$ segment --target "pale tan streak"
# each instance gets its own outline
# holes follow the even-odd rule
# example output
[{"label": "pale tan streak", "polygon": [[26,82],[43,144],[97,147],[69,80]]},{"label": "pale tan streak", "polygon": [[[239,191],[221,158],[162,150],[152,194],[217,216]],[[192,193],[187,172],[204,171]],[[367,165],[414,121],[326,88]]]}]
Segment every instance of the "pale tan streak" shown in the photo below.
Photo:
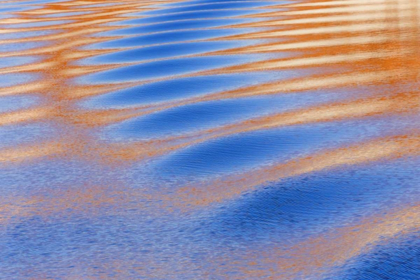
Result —
[{"label": "pale tan streak", "polygon": [[[248,8],[223,8],[221,9],[209,9],[195,10],[195,12],[199,12],[206,11],[210,12],[210,11],[214,12],[225,11],[245,11],[250,9]],[[191,13],[188,11],[182,11],[180,12],[175,12],[161,13],[149,16],[143,17],[146,18],[158,16],[178,15],[179,15]],[[254,7],[251,9],[258,10],[271,9],[271,6],[265,6],[261,7]],[[234,17],[238,17],[236,16],[231,16]],[[203,19],[207,19],[205,18],[200,18]],[[179,20],[174,20],[177,21]]]},{"label": "pale tan streak", "polygon": [[[139,1],[132,0],[126,1],[128,0],[122,1],[111,1],[107,2],[102,0],[97,2],[93,1],[74,1],[70,0],[70,1],[61,2],[56,4],[66,8],[71,7],[86,6],[86,5],[90,6],[90,5],[114,3],[119,6],[120,5],[124,6],[125,5],[130,5],[135,4],[139,5],[139,2]],[[156,2],[154,1],[141,1],[141,3],[140,4],[145,5],[156,4]],[[99,8],[105,9],[113,6],[103,6]],[[162,1],[163,4],[166,1]]]},{"label": "pale tan streak", "polygon": [[[54,17],[31,18],[29,19],[15,19],[18,20],[22,20],[23,23],[34,21],[32,22],[43,22],[48,21],[43,19],[49,19],[49,21],[54,20],[73,20],[82,21],[89,20],[94,18],[107,17],[113,17],[123,15],[122,18],[126,19],[133,18],[138,18],[136,17],[126,15],[128,12],[118,7],[118,9],[113,11],[114,10],[108,11],[104,11],[96,13],[88,13],[80,15],[74,15],[70,16],[66,15]],[[141,10],[140,8],[136,8],[135,10],[136,12],[145,11],[150,11],[154,9],[143,8]],[[21,15],[26,15],[27,13],[22,12]],[[56,11],[55,14],[60,13],[59,11]],[[65,26],[69,23],[62,25]],[[78,11],[76,8],[74,11]]]},{"label": "pale tan streak", "polygon": [[35,216],[47,217],[61,214],[71,208],[73,212],[82,213],[89,213],[89,215],[100,215],[103,208],[109,206],[123,205],[128,202],[128,198],[132,197],[136,193],[130,193],[130,190],[123,188],[122,189],[116,180],[113,187],[102,185],[98,186],[86,185],[81,188],[70,188],[62,190],[61,188],[51,190],[47,196],[36,195],[28,197],[22,197],[2,198],[0,205],[0,225],[4,225],[8,223],[12,217],[16,217],[20,219],[25,219]]},{"label": "pale tan streak", "polygon": [[[130,11],[129,8],[133,11],[143,11],[143,8],[147,6],[147,4],[141,3],[124,4],[118,3],[118,5],[111,6],[105,7],[85,7],[83,8],[75,6],[74,8],[70,8],[71,6],[67,5],[63,2],[58,6],[47,4],[45,6],[40,8],[22,11],[15,13],[16,15],[21,16],[40,16],[61,13],[66,12],[64,13],[79,12],[93,12],[88,14],[77,15],[78,19],[82,19],[85,20],[95,16],[112,15],[117,15],[125,11]],[[31,18],[25,20],[38,20],[37,18]],[[47,19],[53,19],[43,17],[39,19],[40,20]],[[151,10],[151,8],[144,8],[147,10]],[[49,6],[51,8],[45,8]],[[64,7],[65,11],[62,11]],[[62,18],[61,16],[56,18]]]},{"label": "pale tan streak", "polygon": [[0,68],[0,75],[3,74],[17,73],[30,72],[38,71],[43,69],[46,67],[50,67],[55,64],[51,62],[37,62],[39,63],[34,63],[16,66],[10,67],[6,67]]},{"label": "pale tan streak", "polygon": [[[269,45],[260,45],[248,47],[241,50],[235,50],[234,53],[243,53],[266,52],[271,52],[291,50],[295,50],[316,48],[337,46],[360,45],[364,44],[381,43],[389,42],[392,39],[386,35],[379,35],[377,36],[355,36],[347,37],[332,39],[310,40],[302,42],[290,43],[273,43]],[[229,53],[229,50],[225,51]]]},{"label": "pale tan streak", "polygon": [[[185,8],[192,7],[203,6],[205,7],[209,5],[210,4],[218,4],[229,3],[229,0],[221,0],[209,2],[205,3],[206,2],[194,4],[188,3],[186,4],[184,3],[188,1],[182,0],[184,1],[180,1],[181,5],[174,5],[170,6],[170,8]],[[246,0],[242,1],[235,1],[235,3],[254,3],[259,1],[257,0]],[[263,2],[270,2],[274,4],[275,5],[277,5],[280,0],[269,0]],[[169,8],[169,7],[165,7],[165,9]],[[270,6],[272,5],[268,6],[266,7],[272,7]]]},{"label": "pale tan streak", "polygon": [[35,42],[51,41],[70,38],[73,38],[77,36],[83,36],[106,31],[114,30],[116,28],[110,27],[100,27],[96,28],[92,28],[73,31],[63,32],[52,34],[39,36],[35,36],[26,38],[18,39],[13,39],[1,40],[0,44],[12,44],[27,42]]},{"label": "pale tan streak", "polygon": [[372,0],[368,1],[360,0],[347,0],[343,1],[329,1],[311,2],[295,3],[288,6],[291,7],[308,7],[329,6],[337,6],[358,5],[362,5],[364,6],[374,4],[381,4],[394,3],[396,4],[402,2],[411,2],[414,0]]},{"label": "pale tan streak", "polygon": [[367,52],[347,54],[331,55],[326,55],[320,56],[299,58],[280,60],[272,60],[252,63],[229,67],[206,72],[209,75],[215,74],[238,73],[250,71],[272,70],[277,69],[290,69],[298,67],[303,67],[322,66],[326,65],[347,63],[364,62],[367,60],[384,57],[397,56],[402,56],[405,54],[409,54],[409,52],[404,52],[382,51],[378,50],[377,52]]},{"label": "pale tan streak", "polygon": [[[380,98],[364,99],[346,103],[330,104],[307,109],[299,110],[248,120],[243,122],[214,129],[200,133],[201,138],[207,134],[218,137],[239,133],[258,130],[292,125],[313,123],[333,121],[363,117],[379,114],[402,112],[420,108],[420,104],[413,102],[415,100],[409,100],[412,102],[407,102],[406,98],[398,97],[394,98]],[[416,99],[420,102],[420,97]]]},{"label": "pale tan streak", "polygon": [[[362,5],[358,6],[353,6],[337,7],[321,9],[306,10],[294,11],[280,11],[276,13],[279,15],[294,15],[292,16],[301,15],[309,15],[328,14],[347,13],[370,12],[384,12],[385,9],[391,9],[388,2],[385,2],[381,4]],[[398,3],[398,8],[404,9],[408,8],[412,8],[412,3],[410,2],[408,3]]]},{"label": "pale tan streak", "polygon": [[[36,8],[38,9],[34,9],[22,11],[16,14],[21,16],[23,15],[28,16],[34,15],[32,16],[35,16],[51,15],[53,14],[62,13],[58,10],[56,9],[40,8]],[[83,11],[84,12],[90,12],[91,10],[84,8],[86,9],[81,9],[79,10],[75,9],[66,11],[66,13],[79,12]],[[97,10],[101,10],[103,9],[99,9]],[[40,18],[41,19],[44,17]]]},{"label": "pale tan streak", "polygon": [[[51,25],[43,27],[45,26],[28,27],[22,29],[26,30],[42,30],[48,27],[56,29],[71,29],[75,25],[85,22],[91,21],[95,19],[107,18],[112,22],[119,19],[121,20],[134,18],[136,17],[125,15],[130,12],[122,9],[116,6],[115,9],[102,10],[101,12],[93,13],[87,13],[82,15],[72,16],[60,16],[47,18],[45,17],[40,18],[36,17],[31,17],[31,15],[23,12],[18,15],[23,16],[19,18],[14,18],[4,19],[10,21],[10,24],[28,23],[35,22],[44,22],[60,20],[69,20],[72,22]],[[22,28],[10,28],[9,32],[13,32],[17,30],[21,30]],[[134,12],[139,11],[133,7],[131,11]],[[60,13],[62,11],[57,9],[56,13]]]},{"label": "pale tan streak", "polygon": [[[3,28],[7,28],[9,24],[21,24],[32,23],[43,22],[56,21],[62,19],[50,18],[37,19],[19,18],[6,18],[0,20],[0,24],[3,25]],[[48,25],[51,27],[55,27],[59,25],[57,25]]]},{"label": "pale tan streak", "polygon": [[404,71],[401,69],[397,69],[393,70],[387,70],[372,72],[347,73],[340,75],[330,75],[322,77],[307,77],[303,79],[296,79],[265,84],[225,92],[206,96],[198,99],[194,102],[215,100],[221,98],[235,98],[242,97],[267,95],[291,92],[303,91],[323,88],[325,89],[343,87],[355,85],[378,83],[382,81],[393,80],[399,77],[404,78]]},{"label": "pale tan streak", "polygon": [[[78,100],[89,96],[93,96],[108,93],[111,91],[121,90],[127,87],[124,85],[96,85],[76,86],[72,85],[67,87],[72,94],[67,95],[62,93],[56,95],[59,99],[68,100],[66,101],[74,100]],[[0,87],[0,96],[8,96],[24,94],[38,94],[47,92],[52,89],[55,85],[54,81],[40,80],[42,81],[36,81],[29,83],[14,86],[6,87]],[[44,96],[50,96],[45,94],[40,94]]]},{"label": "pale tan streak", "polygon": [[63,153],[65,150],[64,144],[56,142],[46,142],[44,143],[39,143],[35,145],[29,145],[17,146],[10,148],[4,148],[0,149],[0,165],[4,165],[15,164],[25,162],[29,160],[34,160],[46,157],[55,156],[58,154]]},{"label": "pale tan streak", "polygon": [[[239,39],[264,38],[276,37],[287,36],[295,36],[321,34],[349,33],[358,32],[364,33],[368,32],[377,31],[385,31],[389,32],[391,30],[396,31],[396,27],[392,28],[382,22],[373,22],[375,23],[355,24],[348,24],[337,26],[333,26],[310,28],[304,28],[288,30],[270,31],[260,32],[247,34],[235,35],[235,38]],[[400,23],[402,28],[410,27],[413,25],[407,20],[406,22]]]},{"label": "pale tan streak", "polygon": [[[103,65],[92,65],[73,67],[75,66],[70,66],[62,71],[69,79],[74,77],[81,76],[86,74],[109,70],[117,68],[118,66],[114,64],[107,64]],[[46,60],[43,62],[23,65],[11,67],[0,68],[0,74],[19,73],[38,73],[47,67],[55,67],[56,63],[54,61]],[[38,82],[45,85],[56,85],[55,81],[44,81],[42,80]],[[12,87],[12,88],[25,86],[25,92],[31,88],[27,88],[26,85],[31,85],[31,82],[26,84]],[[2,95],[9,95],[14,94],[9,89],[3,88],[6,93]],[[85,85],[85,89],[94,87],[96,86]],[[81,87],[79,86],[75,86],[69,85],[69,87]],[[2,90],[0,87],[0,97],[2,94]],[[110,86],[110,88],[114,88],[116,86]]]},{"label": "pale tan streak", "polygon": [[49,118],[51,117],[52,111],[51,109],[43,108],[30,108],[32,109],[27,109],[15,111],[4,113],[0,113],[0,126],[9,125],[15,124],[23,122],[44,121]]},{"label": "pale tan streak", "polygon": [[[25,30],[26,31],[35,31],[50,30],[71,29],[73,25],[80,26],[80,24],[74,23],[59,23],[61,24],[56,24],[52,25],[36,27],[29,27],[23,28],[19,27],[9,28],[6,26],[4,27],[7,28],[0,33],[13,33],[19,31]],[[15,19],[11,18],[11,21],[6,24],[10,24],[33,23],[40,22],[46,22],[46,20],[40,19],[41,20],[33,19],[34,20],[26,19],[19,19],[15,18]],[[74,22],[76,21],[72,18],[64,17],[57,17],[50,21],[52,21],[70,20]],[[110,16],[118,14],[125,14],[125,12],[115,12],[113,13],[108,13],[109,15],[103,14],[105,15],[100,15],[105,17]],[[122,20],[124,19],[128,19],[131,17],[127,17],[121,18],[115,17],[114,16],[113,21],[117,21],[116,19]],[[93,18],[97,18],[98,15],[95,15],[95,17],[91,16]],[[12,23],[12,19],[14,20]],[[79,18],[76,19],[79,20]]]},{"label": "pale tan streak", "polygon": [[33,93],[38,93],[44,90],[48,87],[50,83],[46,81],[35,81],[29,83],[18,85],[7,87],[0,87],[0,96],[5,96],[22,94]]},{"label": "pale tan streak", "polygon": [[9,1],[5,0],[7,1],[1,1],[0,3],[4,4],[11,3],[15,4],[21,2],[26,2],[26,0],[7,0]]},{"label": "pale tan streak", "polygon": [[[42,40],[43,37],[55,36],[59,36],[60,32],[66,31],[67,32],[71,32],[66,29],[72,29],[70,28],[64,28],[65,25],[61,26],[57,26],[54,28],[49,28],[50,26],[31,27],[19,28],[7,28],[1,29],[0,27],[0,34],[14,33],[27,32],[42,31],[46,30],[49,31],[53,30],[58,32],[56,33],[45,35],[36,35],[29,38],[33,38],[33,41],[37,41],[38,39]],[[96,27],[100,30],[106,31],[115,29],[116,27],[114,26],[99,26],[101,27]],[[7,39],[6,42],[2,42],[2,44],[17,41],[21,39]],[[94,27],[90,27],[90,28],[94,29]],[[97,32],[101,32],[103,31],[99,31]]]},{"label": "pale tan streak", "polygon": [[[91,6],[87,7],[80,7],[80,5],[67,5],[75,2],[73,1],[67,2],[55,3],[55,5],[50,5],[53,3],[47,4],[44,6],[39,8],[21,11],[15,14],[22,15],[28,15],[39,16],[55,14],[63,12],[62,10],[64,7],[65,11],[64,12],[97,12],[101,13],[105,11],[112,10],[118,10],[122,9],[125,10],[133,8],[134,9],[139,9],[141,12],[140,8],[145,7],[150,4],[142,3],[135,2],[126,4],[122,4],[121,1],[115,2],[117,5],[95,7]],[[57,8],[57,4],[61,4],[58,6]]]},{"label": "pale tan streak", "polygon": [[[409,53],[402,51],[397,52],[387,51],[378,51],[374,52],[357,53],[350,55],[336,55],[301,58],[296,58],[288,60],[272,60],[252,63],[218,69],[199,72],[192,74],[182,75],[176,77],[189,76],[187,77],[218,74],[235,73],[239,73],[249,71],[259,71],[262,69],[267,70],[300,67],[309,67],[319,65],[323,65],[354,62],[367,60],[377,58],[395,56],[401,56]],[[129,66],[158,61],[162,61],[181,58],[195,57],[198,55],[185,55],[183,56],[177,56],[168,58],[148,60],[143,60],[139,62],[121,63],[115,64],[87,65],[75,67],[70,67],[62,71],[69,77],[80,76],[87,74]],[[47,65],[47,61],[43,63],[19,66],[7,68],[0,68],[0,73],[27,72],[41,69]],[[99,50],[96,52],[92,51],[79,54],[75,53],[71,57],[80,59],[102,54],[112,53],[112,50]],[[199,56],[204,56],[213,55],[213,53],[204,53]]]},{"label": "pale tan streak", "polygon": [[365,164],[381,160],[390,160],[408,156],[420,156],[420,134],[412,134],[412,135],[392,137],[373,140],[342,148],[328,150],[305,157],[295,159],[287,162],[269,166],[255,170],[251,170],[242,174],[227,176],[223,178],[206,183],[200,187],[192,186],[188,186],[181,188],[174,194],[172,194],[172,201],[180,207],[188,210],[189,207],[206,207],[214,203],[218,203],[236,198],[246,192],[254,190],[260,186],[272,182],[287,178],[320,171],[338,168],[342,168],[348,166]]},{"label": "pale tan streak", "polygon": [[88,50],[90,49],[82,50],[78,50],[74,52],[71,52],[63,54],[63,56],[66,60],[71,61],[75,61],[80,60],[86,58],[102,55],[109,54],[116,52],[122,49],[118,48],[108,48],[106,49],[94,49]]},{"label": "pale tan streak", "polygon": [[[40,27],[37,27],[33,29],[36,30],[42,30],[61,29],[69,29],[87,26],[103,24],[113,22],[120,21],[123,19],[119,18],[117,18],[105,19],[99,18],[99,19],[80,22],[76,21],[72,23],[59,24]],[[15,29],[11,28],[6,30],[8,33],[13,32],[14,32],[21,29]],[[28,31],[29,28],[24,29]]]},{"label": "pale tan streak", "polygon": [[[310,18],[295,18],[289,19],[273,20],[262,22],[255,22],[240,24],[233,25],[226,27],[238,28],[253,27],[276,26],[284,26],[304,24],[317,24],[328,23],[351,22],[356,22],[360,21],[367,22],[382,20],[387,20],[391,16],[384,11],[383,13],[365,13],[361,12],[356,14],[340,15],[330,16],[326,16]],[[399,10],[399,14],[403,17],[410,16],[411,14],[411,8]]]},{"label": "pale tan streak", "polygon": [[127,86],[123,84],[122,85],[116,84],[118,85],[111,85],[102,84],[98,85],[93,85],[87,86],[88,85],[74,86],[69,87],[69,92],[65,93],[66,94],[59,95],[59,97],[70,101],[71,100],[75,100],[73,101],[79,100],[83,98],[105,94],[114,91],[121,90],[127,88]]},{"label": "pale tan streak", "polygon": [[[271,12],[267,12],[259,14],[254,14],[247,17],[257,17],[261,16],[265,17],[286,16],[315,16],[333,14],[353,14],[362,12],[378,13],[382,13],[388,11],[395,12],[395,8],[402,9],[408,9],[413,8],[413,2],[405,3],[387,2],[382,3],[375,3],[368,5],[357,5],[341,6],[335,7],[337,6],[323,8],[315,7],[309,7],[309,9],[301,9],[291,10],[289,9],[285,11],[279,10]],[[282,8],[279,5],[278,8]],[[288,6],[291,8],[293,6]]]},{"label": "pale tan streak", "polygon": [[[140,113],[135,110],[129,109],[107,109],[109,110],[86,111],[84,112],[76,110],[74,111],[68,111],[74,113],[71,122],[87,129],[104,126],[121,122],[125,120],[134,118],[147,113],[145,112]],[[76,94],[74,98],[83,98],[87,96],[81,94],[80,96]],[[98,89],[99,94],[103,93],[105,90]],[[148,113],[152,113],[152,110],[146,112]]]},{"label": "pale tan streak", "polygon": [[[64,13],[81,12],[93,12],[85,14],[70,16],[80,20],[79,16],[83,19],[87,19],[94,16],[95,14],[103,16],[104,15],[118,15],[123,13],[123,11],[118,11],[125,8],[132,8],[137,10],[135,11],[144,11],[155,10],[150,8],[139,8],[145,5],[138,4],[134,4],[130,5],[119,5],[116,11],[108,11],[103,7],[81,8],[76,7],[73,9],[69,9]],[[34,9],[32,10],[28,10],[17,13],[19,15],[31,15],[36,16],[51,15],[59,13],[63,13],[59,10],[53,9]],[[50,19],[50,17],[42,17],[40,20],[46,18]],[[108,7],[109,10],[112,10],[112,7]],[[58,17],[51,17],[52,18],[61,18],[60,16]],[[98,13],[92,14],[97,11],[99,11]],[[67,17],[65,14],[63,17]]]},{"label": "pale tan streak", "polygon": [[82,39],[76,40],[72,40],[74,41],[69,40],[60,44],[54,45],[50,45],[42,47],[32,48],[27,50],[12,52],[0,53],[0,58],[4,57],[25,56],[30,56],[35,54],[38,55],[49,54],[53,52],[63,51],[62,50],[74,48],[85,45],[103,42],[116,38],[112,37],[86,37],[83,41]]},{"label": "pale tan streak", "polygon": [[[138,2],[140,1],[121,1],[111,2],[116,4],[114,5],[126,9],[126,8],[137,7],[141,7],[158,4],[169,4],[177,2],[182,2],[186,0],[166,1],[144,1]],[[112,9],[113,5],[98,7],[81,7],[79,6],[94,5],[98,3],[85,3],[83,4],[78,1],[66,1],[68,2],[63,2],[59,5],[66,8],[70,7],[74,7],[75,9],[82,8],[86,8],[91,9],[89,8],[98,9]],[[111,3],[109,2],[104,2],[107,3]],[[100,3],[104,3],[103,1]]]},{"label": "pale tan streak", "polygon": [[[118,22],[124,19],[125,18],[113,18],[111,19],[103,19],[93,20],[86,22],[77,22],[64,24],[60,24],[47,26],[36,27],[26,28],[8,28],[0,29],[0,34],[8,33],[23,32],[29,31],[58,30],[64,29],[65,30],[74,28],[87,27],[92,27],[89,25],[97,25],[109,23],[114,22]],[[110,28],[108,27],[103,27],[106,28]]]},{"label": "pale tan streak", "polygon": [[[45,59],[42,61],[36,62],[34,63],[8,67],[0,67],[0,74],[18,73],[29,72],[39,72],[49,67],[55,66],[57,64],[53,60]],[[91,65],[75,66],[66,68],[65,72],[71,77],[77,76],[78,71],[81,73],[90,73],[95,70],[100,71],[116,68],[114,64],[108,64],[104,65]],[[100,49],[96,50],[89,50],[73,52],[63,55],[70,60],[74,60],[87,58],[99,55],[102,55],[112,53],[116,51],[115,49]],[[117,64],[120,65],[125,65],[123,64]]]}]

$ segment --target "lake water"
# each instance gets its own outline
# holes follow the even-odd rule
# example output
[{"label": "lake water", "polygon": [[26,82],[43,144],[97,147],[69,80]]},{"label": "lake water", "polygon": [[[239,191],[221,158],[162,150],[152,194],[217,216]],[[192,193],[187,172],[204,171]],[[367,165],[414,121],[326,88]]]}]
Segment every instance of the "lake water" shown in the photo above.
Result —
[{"label": "lake water", "polygon": [[254,0],[118,0],[0,0],[0,279],[275,279],[393,279],[420,280],[420,0],[304,0],[300,1]]}]

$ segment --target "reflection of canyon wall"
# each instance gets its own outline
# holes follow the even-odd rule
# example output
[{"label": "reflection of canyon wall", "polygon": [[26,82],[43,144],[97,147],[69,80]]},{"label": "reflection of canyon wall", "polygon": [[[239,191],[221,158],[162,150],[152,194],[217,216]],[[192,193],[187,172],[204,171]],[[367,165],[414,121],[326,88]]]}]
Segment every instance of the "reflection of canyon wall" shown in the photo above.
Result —
[{"label": "reflection of canyon wall", "polygon": [[[84,97],[102,94],[123,87],[132,86],[136,83],[82,85],[73,83],[74,79],[86,74],[125,66],[116,64],[84,65],[77,62],[86,58],[101,54],[121,51],[121,49],[82,49],[90,44],[120,38],[116,36],[111,37],[95,36],[99,32],[119,29],[118,21],[130,18],[129,13],[151,10],[148,6],[154,3],[139,3],[132,1],[103,6],[96,4],[92,7],[74,1],[46,4],[38,8],[15,13],[13,17],[2,20],[2,35],[22,34],[29,32],[35,36],[2,40],[10,51],[2,52],[1,57],[18,59],[24,56],[30,56],[38,59],[34,63],[15,66],[6,66],[1,69],[2,74],[28,73],[35,76],[30,82],[2,87],[2,96],[31,94],[41,97],[38,105],[23,110],[3,113],[0,118],[2,125],[46,121],[58,126],[64,131],[64,138],[42,143],[16,147],[2,151],[2,162],[25,160],[20,150],[29,157],[37,157],[46,153],[61,154],[62,149],[71,154],[80,156],[81,146],[88,146],[89,153],[101,153],[103,147],[96,147],[96,140],[89,135],[89,127],[107,125],[111,123],[180,106],[209,101],[262,95],[285,94],[298,91],[325,88],[349,87],[366,84],[387,86],[374,93],[380,100],[350,100],[344,104],[332,104],[328,107],[302,109],[295,114],[305,115],[306,121],[328,121],[321,112],[331,112],[331,121],[337,118],[366,117],[372,114],[409,113],[417,110],[418,48],[419,36],[418,1],[376,1],[366,4],[356,1],[316,1],[286,5],[288,10],[252,15],[265,20],[232,26],[231,28],[252,27],[270,27],[269,31],[261,31],[216,39],[243,40],[258,38],[281,38],[281,41],[213,52],[206,55],[222,55],[250,53],[266,53],[292,51],[290,58],[265,60],[247,64],[182,75],[191,76],[258,71],[319,67],[335,69],[324,74],[307,76],[207,95],[125,109],[100,111],[85,111],[77,108],[77,102]],[[110,148],[113,152],[111,157],[126,154],[129,148],[129,154],[139,146],[148,150],[148,154],[161,153],[161,146],[154,147],[154,143],[137,143]],[[290,122],[286,114],[252,120],[248,123],[259,122],[259,130]],[[221,127],[209,137],[217,137],[248,130],[239,122],[237,127],[230,124],[225,133]],[[12,48],[22,43],[43,44],[18,51]],[[385,99],[390,101],[382,109],[366,105],[370,102],[381,104]],[[347,108],[363,108],[363,104],[368,108],[346,113]],[[184,147],[202,139],[171,147]],[[49,31],[48,35],[36,35],[43,31]],[[173,79],[181,77],[169,76],[160,79]],[[38,23],[43,23],[38,27],[30,27]],[[72,11],[83,14],[71,15]],[[38,154],[35,149],[43,149]]]},{"label": "reflection of canyon wall", "polygon": [[[151,11],[165,15],[164,6],[156,5],[168,3],[175,7],[187,7],[201,4],[179,1],[86,1],[55,2],[32,5],[18,1],[0,1],[13,12],[4,12],[0,18],[0,77],[0,99],[36,100],[26,107],[0,110],[0,127],[17,131],[16,138],[32,129],[29,125],[48,126],[48,133],[3,144],[0,138],[0,165],[9,168],[35,165],[42,161],[77,160],[84,164],[116,169],[149,162],[204,143],[244,134],[289,127],[332,123],[342,121],[365,121],[407,118],[414,124],[419,122],[420,40],[420,2],[416,0],[360,0],[302,1],[287,4],[271,1],[268,12],[259,7],[253,13],[235,17],[245,22],[201,29],[232,30],[248,29],[253,31],[207,39],[179,40],[179,43],[212,41],[243,42],[257,40],[256,44],[200,53],[120,63],[89,63],[90,59],[146,47],[130,45],[106,48],[96,47],[102,43],[132,38],[141,35],[118,33],[124,29],[143,26],[128,20],[149,16],[140,13]],[[217,176],[196,184],[183,184],[169,193],[125,188],[129,182],[104,174],[106,185],[88,184],[64,191],[58,190],[47,195],[39,194],[33,196],[17,195],[1,198],[0,224],[7,225],[11,220],[60,215],[67,209],[100,217],[102,209],[124,216],[124,204],[137,199],[143,201],[136,204],[139,209],[146,208],[145,200],[158,201],[156,219],[179,212],[186,215],[237,199],[245,192],[258,190],[263,185],[306,174],[374,163],[418,156],[420,146],[418,126],[402,126],[393,133],[378,135],[367,141],[352,138],[349,145],[325,149],[285,161],[263,164],[250,170]],[[246,250],[235,269],[240,269],[243,278],[255,279],[285,275],[291,279],[297,275],[320,275],[371,249],[383,239],[387,242],[396,236],[418,230],[420,222],[418,205],[392,209],[385,215],[376,214],[338,229],[332,228],[323,236],[315,236],[285,248],[273,247],[259,257],[260,251]],[[104,129],[134,119],[188,106],[210,102],[272,96],[279,96],[331,90],[358,91],[365,91],[363,95],[349,96],[342,100],[300,107],[285,111],[263,114],[210,127],[196,127],[193,131],[146,140],[122,141],[107,141],[97,135]],[[292,77],[198,95],[116,108],[91,108],[80,105],[91,98],[156,82],[206,76],[261,72],[273,73],[290,70],[298,74]],[[140,68],[145,63],[183,58],[223,56],[228,57],[236,55],[258,55],[259,60],[185,73],[162,75],[158,78],[121,80],[110,82],[89,83],[97,75]],[[121,265],[109,264],[109,269],[135,265],[121,256]],[[233,267],[227,266],[226,271],[222,268],[203,273],[224,275]],[[217,266],[235,261],[230,259],[208,259]],[[253,265],[270,267],[265,271],[251,269]],[[286,261],[279,257],[290,256]]]}]

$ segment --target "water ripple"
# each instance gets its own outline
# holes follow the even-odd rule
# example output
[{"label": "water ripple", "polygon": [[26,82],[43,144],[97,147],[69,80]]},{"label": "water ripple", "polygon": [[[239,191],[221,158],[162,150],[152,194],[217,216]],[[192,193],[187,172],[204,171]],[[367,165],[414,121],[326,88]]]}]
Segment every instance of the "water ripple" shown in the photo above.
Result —
[{"label": "water ripple", "polygon": [[299,1],[209,0],[146,0],[76,0],[20,1],[0,0],[0,259],[0,279],[417,279],[420,271],[418,236],[420,228],[419,172],[420,146],[420,2],[416,0],[303,0]]}]

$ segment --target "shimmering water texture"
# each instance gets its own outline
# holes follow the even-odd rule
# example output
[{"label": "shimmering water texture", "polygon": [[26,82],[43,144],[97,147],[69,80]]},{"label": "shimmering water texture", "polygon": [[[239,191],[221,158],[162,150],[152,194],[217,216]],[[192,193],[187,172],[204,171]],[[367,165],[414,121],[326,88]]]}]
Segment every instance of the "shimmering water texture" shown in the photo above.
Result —
[{"label": "shimmering water texture", "polygon": [[331,280],[420,279],[420,0],[173,0],[0,0],[0,279],[130,279],[189,280],[214,279]]}]

